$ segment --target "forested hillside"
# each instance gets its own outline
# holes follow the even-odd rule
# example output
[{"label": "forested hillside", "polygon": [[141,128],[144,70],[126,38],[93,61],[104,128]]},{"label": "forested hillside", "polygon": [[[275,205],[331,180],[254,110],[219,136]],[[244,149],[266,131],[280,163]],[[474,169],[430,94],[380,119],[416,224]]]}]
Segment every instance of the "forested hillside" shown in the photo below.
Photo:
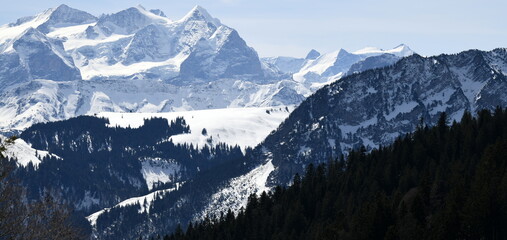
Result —
[{"label": "forested hillside", "polygon": [[338,159],[316,167],[309,165],[304,177],[295,176],[293,185],[287,188],[278,187],[271,193],[250,197],[247,207],[236,216],[232,212],[224,213],[218,220],[207,219],[202,222],[191,224],[184,232],[180,227],[171,235],[166,235],[164,239],[351,239],[505,239],[507,235],[507,173],[507,110],[498,108],[494,112],[480,111],[474,119],[470,113],[465,113],[460,122],[447,123],[445,114],[441,115],[436,127],[419,126],[415,132],[398,139],[391,146],[383,146],[368,153],[364,148],[352,152],[344,159]]},{"label": "forested hillside", "polygon": [[36,124],[24,131],[20,137],[37,149],[46,149],[59,157],[44,157],[39,165],[34,166],[30,163],[25,167],[20,167],[16,174],[27,187],[29,196],[36,198],[42,189],[56,186],[60,188],[65,199],[74,205],[75,209],[87,215],[106,207],[114,206],[120,200],[144,195],[156,190],[173,188],[175,184],[187,181],[199,173],[233,159],[240,159],[243,155],[239,147],[232,147],[221,143],[214,146],[205,146],[200,149],[196,146],[184,144],[175,144],[168,139],[174,135],[189,132],[189,127],[182,117],[169,122],[167,119],[155,118],[144,120],[144,125],[138,128],[125,128],[108,126],[108,120],[89,116],[81,116],[69,120],[56,122]]}]

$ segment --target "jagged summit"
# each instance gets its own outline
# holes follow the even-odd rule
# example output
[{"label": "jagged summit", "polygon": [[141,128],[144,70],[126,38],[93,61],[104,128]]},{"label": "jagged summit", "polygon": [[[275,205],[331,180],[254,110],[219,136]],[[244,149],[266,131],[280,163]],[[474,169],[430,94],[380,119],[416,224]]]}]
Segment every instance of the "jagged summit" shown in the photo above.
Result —
[{"label": "jagged summit", "polygon": [[[91,23],[95,22],[98,18],[86,12],[72,8],[63,4],[57,7],[48,9],[34,16],[24,17],[19,19],[14,23],[7,24],[0,27],[0,44],[7,43],[11,40],[16,38],[29,28],[35,28],[45,34],[57,28],[73,26]],[[0,53],[2,50],[1,45],[0,47]],[[5,45],[3,49],[6,49]]]},{"label": "jagged summit", "polygon": [[218,27],[218,26],[222,25],[219,19],[214,18],[210,15],[206,9],[198,5],[197,5],[179,21],[182,21],[180,22],[195,21],[202,21],[209,22],[213,24]]},{"label": "jagged summit", "polygon": [[87,13],[87,12],[72,8],[64,4],[61,5],[51,10],[47,20],[37,28],[43,33],[47,33],[53,28],[63,27],[77,25],[96,22],[97,18],[91,14]]},{"label": "jagged summit", "polygon": [[143,6],[139,5],[138,6],[129,8],[113,14],[104,15],[100,17],[94,29],[87,30],[87,34],[88,38],[95,38],[101,34],[108,36],[112,34],[131,34],[148,25],[153,24],[166,24],[172,21],[167,18],[147,10]]},{"label": "jagged summit", "polygon": [[309,53],[306,55],[305,59],[308,60],[313,60],[318,58],[318,57],[322,54],[314,49],[311,49]]},{"label": "jagged summit", "polygon": [[342,48],[338,51],[337,55],[338,57],[346,55],[350,55],[351,53],[346,50]]}]

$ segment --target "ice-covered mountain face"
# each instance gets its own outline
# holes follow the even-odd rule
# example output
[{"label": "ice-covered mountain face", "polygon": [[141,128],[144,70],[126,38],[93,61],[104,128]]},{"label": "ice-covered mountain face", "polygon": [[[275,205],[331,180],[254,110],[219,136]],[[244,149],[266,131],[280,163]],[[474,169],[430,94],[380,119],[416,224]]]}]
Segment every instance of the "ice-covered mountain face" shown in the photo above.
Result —
[{"label": "ice-covered mountain face", "polygon": [[158,23],[164,24],[169,22],[170,20],[145,9],[141,5],[136,7],[132,7],[114,14],[106,15],[101,16],[93,27],[88,27],[86,31],[87,37],[92,39],[111,36],[112,34],[116,34],[127,35],[132,34],[145,27],[151,24]]},{"label": "ice-covered mountain face", "polygon": [[432,57],[423,57],[415,55],[404,58],[392,66],[353,74],[319,90],[313,95],[305,100],[281,125],[277,131],[269,136],[258,148],[257,159],[266,159],[267,152],[276,169],[270,176],[271,182],[277,184],[288,184],[296,172],[302,173],[304,167],[311,163],[321,163],[337,157],[351,149],[364,145],[368,149],[392,143],[396,137],[415,130],[417,125],[423,124],[434,125],[442,112],[446,113],[449,122],[459,121],[466,110],[473,113],[482,109],[494,110],[496,106],[507,107],[507,97],[505,93],[507,89],[507,49],[496,49],[489,52],[471,50],[455,55],[443,55]]},{"label": "ice-covered mountain face", "polygon": [[57,39],[50,38],[43,33],[48,30],[61,25],[86,22],[94,20],[92,16],[85,16],[83,12],[70,10],[67,6],[63,5],[57,8],[48,10],[34,17],[30,17],[18,20],[16,24],[5,25],[0,27],[0,70],[0,91],[4,88],[11,86],[17,83],[27,82],[34,79],[51,79],[55,81],[68,81],[81,79],[80,71],[74,64],[73,60],[65,50],[61,41]]},{"label": "ice-covered mountain face", "polygon": [[13,43],[13,47],[20,59],[21,64],[24,65],[32,79],[51,79],[57,81],[62,81],[77,80],[81,78],[80,72],[74,65],[72,58],[69,57],[64,50],[62,43],[59,41],[48,38],[35,28],[29,28],[24,34]]},{"label": "ice-covered mountain face", "polygon": [[337,80],[347,75],[357,72],[364,71],[370,69],[385,67],[393,64],[402,58],[415,54],[408,46],[402,44],[392,49],[385,50],[369,47],[353,52],[349,52],[343,49],[330,53],[322,54],[312,49],[305,58],[278,57],[264,58],[261,60],[270,68],[292,76],[295,81],[300,82],[312,90],[316,90],[321,87]]},{"label": "ice-covered mountain face", "polygon": [[98,78],[154,78],[181,85],[195,84],[197,80],[207,81],[225,78],[233,78],[242,79],[243,75],[264,79],[264,73],[262,69],[256,52],[248,46],[235,30],[224,25],[217,19],[213,18],[204,8],[197,6],[181,19],[176,21],[171,20],[159,11],[149,11],[139,6],[113,14],[101,16],[95,25],[86,27],[86,31],[69,36],[63,34],[53,34],[59,37],[69,37],[67,50],[73,49],[72,54],[82,72],[85,79]]},{"label": "ice-covered mountain face", "polygon": [[[45,38],[57,39],[63,43],[64,59],[70,55],[85,80],[94,79],[139,78],[141,77],[166,81],[173,80],[176,76],[180,84],[192,84],[194,79],[209,81],[224,78],[232,78],[241,79],[245,77],[262,81],[266,77],[256,52],[248,46],[235,30],[224,25],[217,19],[213,18],[204,8],[197,6],[181,19],[176,21],[169,19],[161,10],[147,10],[141,6],[133,7],[113,14],[103,15],[97,18],[85,12],[62,5],[56,8],[48,10],[36,16],[20,19],[16,23],[5,25],[0,28],[0,41],[2,52],[13,52],[13,42],[31,28],[37,29]],[[33,50],[39,46],[32,46]],[[44,79],[55,80],[51,78]]]},{"label": "ice-covered mountain face", "polygon": [[264,75],[258,55],[253,49],[248,47],[244,41],[235,30],[227,29],[220,26],[219,32],[214,34],[211,38],[212,42],[204,41],[200,40],[196,46],[196,50],[192,52],[186,60],[181,63],[180,80],[196,78],[201,79],[228,78],[233,78],[238,77],[244,79],[252,80],[255,82],[263,82]]},{"label": "ice-covered mountain face", "polygon": [[351,71],[360,71],[392,64],[402,56],[410,55],[411,51],[406,45],[387,51],[371,48],[352,53],[342,51],[322,55],[313,49],[305,59],[282,57],[260,60],[254,49],[250,48],[237,32],[210,15],[204,8],[197,6],[179,20],[170,20],[161,10],[147,10],[142,5],[97,18],[85,12],[62,5],[33,17],[22,18],[17,23],[0,26],[0,91],[3,100],[0,104],[0,129],[23,129],[34,123],[66,119],[74,116],[104,112],[159,112],[234,107],[260,107],[298,104],[317,89],[337,79]]}]

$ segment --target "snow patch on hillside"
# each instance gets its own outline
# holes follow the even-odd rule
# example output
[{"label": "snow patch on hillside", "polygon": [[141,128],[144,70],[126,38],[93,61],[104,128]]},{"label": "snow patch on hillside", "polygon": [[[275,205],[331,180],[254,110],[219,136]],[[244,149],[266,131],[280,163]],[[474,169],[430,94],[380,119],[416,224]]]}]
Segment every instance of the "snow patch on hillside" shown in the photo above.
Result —
[{"label": "snow patch on hillside", "polygon": [[155,191],[143,196],[130,198],[119,203],[111,208],[106,208],[90,215],[86,217],[92,226],[95,226],[97,220],[100,215],[109,210],[116,207],[123,207],[133,205],[139,205],[139,214],[144,212],[149,213],[150,207],[156,196],[166,194],[179,189],[180,185],[178,183],[177,186],[174,188],[167,189]]},{"label": "snow patch on hillside", "polygon": [[149,190],[152,190],[155,185],[159,183],[165,183],[174,182],[176,175],[180,170],[181,166],[173,161],[159,158],[144,158],[140,159],[142,166],[141,172],[145,180]]},{"label": "snow patch on hillside", "polygon": [[384,114],[385,119],[389,121],[398,116],[399,114],[404,113],[408,113],[412,111],[415,107],[419,105],[417,102],[413,101],[405,103],[403,103],[396,106],[389,114],[385,115]]}]

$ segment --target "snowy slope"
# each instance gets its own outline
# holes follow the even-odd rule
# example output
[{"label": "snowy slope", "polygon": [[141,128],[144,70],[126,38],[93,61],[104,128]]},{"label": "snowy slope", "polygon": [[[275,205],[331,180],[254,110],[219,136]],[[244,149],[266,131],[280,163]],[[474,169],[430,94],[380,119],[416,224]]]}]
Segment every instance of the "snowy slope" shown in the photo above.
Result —
[{"label": "snowy slope", "polygon": [[[18,164],[22,166],[26,166],[30,163],[36,168],[43,158],[48,157],[53,157],[61,159],[57,155],[49,153],[48,151],[34,149],[22,139],[16,139],[13,143],[6,146],[5,156],[12,159],[16,159]],[[1,142],[5,142],[6,138],[4,136],[0,135]]]},{"label": "snowy slope", "polygon": [[[294,107],[270,107],[248,108],[232,108],[178,112],[160,113],[119,113],[105,112],[97,114],[97,116],[109,119],[111,126],[131,127],[134,128],[141,126],[146,118],[160,117],[172,120],[182,116],[190,127],[191,133],[173,136],[169,139],[175,143],[182,143],[192,144],[195,146],[214,145],[218,143],[225,143],[232,146],[237,145],[243,148],[256,146],[287,117]],[[207,133],[203,135],[203,129],[206,129]]]},{"label": "snowy slope", "polygon": [[130,198],[125,200],[110,208],[106,208],[102,210],[96,212],[86,217],[86,218],[90,223],[93,226],[95,226],[98,217],[105,212],[108,211],[113,208],[118,207],[122,207],[132,205],[139,205],[139,213],[145,213],[143,212],[149,213],[149,210],[152,203],[156,196],[166,194],[176,190],[180,187],[179,186],[178,184],[177,187],[173,188],[155,191],[143,196]]},{"label": "snowy slope", "polygon": [[217,217],[220,212],[225,213],[229,210],[235,213],[239,212],[239,210],[247,205],[248,197],[253,194],[260,196],[263,192],[267,193],[272,189],[268,185],[268,179],[270,175],[276,168],[268,157],[268,161],[244,175],[231,179],[226,186],[222,188],[217,192],[212,195],[207,206],[205,206],[203,210],[197,213],[193,216],[193,220],[196,221],[202,220],[208,216]]}]

